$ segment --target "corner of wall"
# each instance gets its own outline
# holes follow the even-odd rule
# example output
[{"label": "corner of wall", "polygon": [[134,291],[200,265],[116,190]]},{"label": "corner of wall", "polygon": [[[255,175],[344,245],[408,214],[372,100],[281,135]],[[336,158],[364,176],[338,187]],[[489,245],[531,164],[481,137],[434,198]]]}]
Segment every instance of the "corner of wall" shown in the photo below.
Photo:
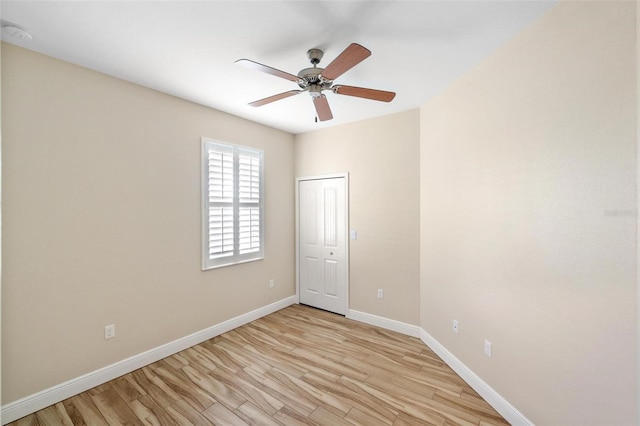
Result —
[{"label": "corner of wall", "polygon": [[636,263],[637,273],[636,277],[637,299],[637,308],[636,312],[637,320],[637,365],[636,376],[638,380],[636,392],[637,400],[637,405],[636,409],[638,418],[640,418],[640,252],[638,245],[640,242],[640,226],[638,226],[638,212],[640,212],[640,104],[640,44],[640,6],[636,1],[636,151],[637,155],[636,168],[636,172],[637,176],[636,181],[637,196],[636,219],[636,229],[637,233],[636,244]]},{"label": "corner of wall", "polygon": [[[2,96],[2,52],[3,42],[0,41],[0,242],[2,238],[2,172],[2,100],[1,102]],[[0,244],[0,318],[2,318],[2,244]],[[2,329],[0,326],[0,384],[2,383]],[[2,401],[2,386],[0,385],[0,401]],[[0,411],[0,424],[2,420],[2,414]]]}]

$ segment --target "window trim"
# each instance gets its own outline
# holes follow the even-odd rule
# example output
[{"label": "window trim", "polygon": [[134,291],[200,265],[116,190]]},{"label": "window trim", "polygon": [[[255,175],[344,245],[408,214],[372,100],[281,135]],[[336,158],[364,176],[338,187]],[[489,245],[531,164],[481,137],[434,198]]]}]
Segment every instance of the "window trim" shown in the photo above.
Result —
[{"label": "window trim", "polygon": [[[260,149],[202,137],[201,142],[201,264],[202,271],[264,259],[265,246],[264,233],[264,151]],[[209,209],[211,203],[209,197],[209,151],[216,145],[224,150],[233,150],[233,188],[234,192],[233,201],[233,231],[234,245],[233,254],[213,259],[209,259],[209,244],[210,240],[209,227]],[[240,201],[239,192],[239,153],[244,152],[257,155],[259,162],[259,200],[257,204],[259,211],[259,236],[260,242],[258,251],[254,252],[241,254],[239,244],[239,209],[245,203]]]}]

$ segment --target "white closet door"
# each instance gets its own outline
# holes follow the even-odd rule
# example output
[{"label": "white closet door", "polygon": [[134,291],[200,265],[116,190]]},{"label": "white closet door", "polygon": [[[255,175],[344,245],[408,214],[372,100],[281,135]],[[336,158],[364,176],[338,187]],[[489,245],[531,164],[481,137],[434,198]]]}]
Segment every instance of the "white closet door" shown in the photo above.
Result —
[{"label": "white closet door", "polygon": [[347,220],[346,197],[346,178],[335,178],[304,180],[299,181],[298,193],[299,197],[299,279],[300,303],[316,307],[340,314],[345,315],[347,308],[347,241],[346,234]]}]

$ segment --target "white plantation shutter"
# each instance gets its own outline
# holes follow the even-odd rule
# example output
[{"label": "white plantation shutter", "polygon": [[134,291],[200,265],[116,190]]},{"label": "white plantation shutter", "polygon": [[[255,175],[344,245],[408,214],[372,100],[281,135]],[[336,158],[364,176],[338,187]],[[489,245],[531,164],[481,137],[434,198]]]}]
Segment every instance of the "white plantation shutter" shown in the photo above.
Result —
[{"label": "white plantation shutter", "polygon": [[257,252],[260,248],[260,198],[260,190],[261,186],[260,171],[260,157],[254,152],[240,150],[238,159],[239,181],[239,251],[241,254]]},{"label": "white plantation shutter", "polygon": [[258,208],[248,207],[240,207],[239,212],[239,250],[241,254],[256,252],[260,249],[260,213]]},{"label": "white plantation shutter", "polygon": [[221,146],[208,150],[208,246],[209,258],[213,259],[221,257],[232,256],[234,252],[233,200],[234,186],[234,175],[233,171],[234,163],[232,147],[225,148]]},{"label": "white plantation shutter", "polygon": [[223,144],[203,138],[203,270],[263,258],[263,196],[262,151],[229,144]]}]

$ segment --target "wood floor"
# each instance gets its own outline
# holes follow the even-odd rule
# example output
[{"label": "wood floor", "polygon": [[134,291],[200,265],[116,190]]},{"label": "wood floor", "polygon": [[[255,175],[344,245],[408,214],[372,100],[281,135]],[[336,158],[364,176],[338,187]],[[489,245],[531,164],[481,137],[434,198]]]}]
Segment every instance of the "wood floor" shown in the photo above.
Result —
[{"label": "wood floor", "polygon": [[418,339],[353,321],[337,315],[300,305],[294,305],[30,415],[10,425],[234,425],[471,425],[501,425],[509,424],[429,349]]}]

